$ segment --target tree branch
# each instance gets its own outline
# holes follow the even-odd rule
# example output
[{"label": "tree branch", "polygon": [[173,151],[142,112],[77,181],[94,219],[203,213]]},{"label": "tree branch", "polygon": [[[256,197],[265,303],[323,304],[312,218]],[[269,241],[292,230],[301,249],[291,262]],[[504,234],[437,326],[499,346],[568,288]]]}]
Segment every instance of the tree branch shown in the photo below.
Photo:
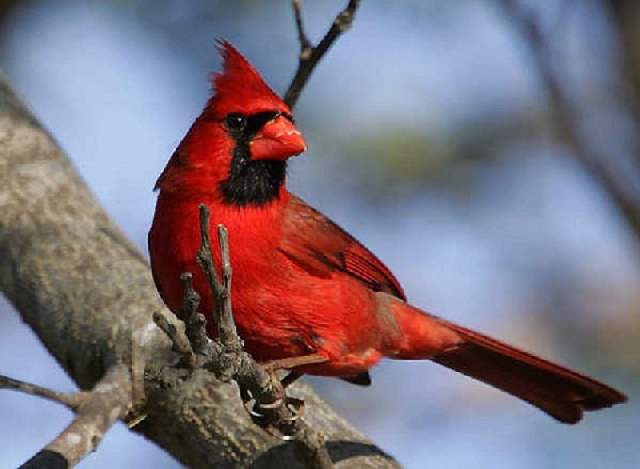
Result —
[{"label": "tree branch", "polygon": [[640,165],[640,143],[637,138],[640,133],[640,52],[638,48],[638,39],[637,19],[640,15],[640,8],[636,0],[602,0],[601,5],[610,14],[612,21],[612,31],[616,45],[616,53],[620,56],[618,84],[620,99],[624,100],[632,122],[636,129],[635,134],[636,138],[632,156],[635,161],[636,165]]},{"label": "tree branch", "polygon": [[538,22],[531,13],[527,12],[518,0],[497,0],[497,3],[521,36],[525,45],[529,47],[541,81],[548,95],[551,113],[558,136],[570,147],[571,153],[576,159],[591,175],[609,198],[640,243],[640,196],[634,193],[631,187],[615,175],[613,168],[607,166],[606,159],[593,150],[580,136],[576,115],[570,99],[564,91],[561,81],[555,71],[551,61],[550,44],[545,40],[545,36]]},{"label": "tree branch", "polygon": [[72,393],[63,393],[41,386],[13,379],[0,374],[0,389],[4,389],[11,390],[47,399],[61,404],[73,411],[77,410],[81,404],[85,401],[89,393],[83,391]]},{"label": "tree branch", "polygon": [[301,8],[302,9],[301,0],[292,0],[292,5],[294,13],[294,17],[300,45],[300,58],[308,59],[310,54],[313,47],[304,30],[304,27]]},{"label": "tree branch", "polygon": [[205,274],[215,299],[212,314],[218,329],[218,335],[221,345],[228,350],[242,350],[242,344],[238,337],[236,327],[232,315],[230,292],[232,273],[228,249],[228,234],[226,229],[223,225],[218,226],[218,233],[222,263],[223,281],[219,280],[213,260],[209,237],[209,212],[205,205],[199,205],[201,244],[197,254],[197,261]]},{"label": "tree branch", "polygon": [[81,392],[73,394],[65,394],[10,379],[5,381],[14,389],[61,402],[76,412],[74,419],[57,437],[31,459],[21,466],[22,469],[41,469],[54,464],[63,467],[72,467],[85,457],[96,449],[108,429],[129,410],[132,396],[131,389],[130,373],[126,365],[118,364],[108,371],[91,392]]},{"label": "tree branch", "polygon": [[284,98],[284,102],[293,110],[299,98],[302,91],[315,67],[329,49],[341,34],[345,32],[353,23],[360,0],[349,0],[348,5],[336,17],[328,31],[317,46],[313,46],[306,35],[303,23],[301,9],[301,0],[292,0],[292,4],[300,45],[299,63],[295,74]]}]

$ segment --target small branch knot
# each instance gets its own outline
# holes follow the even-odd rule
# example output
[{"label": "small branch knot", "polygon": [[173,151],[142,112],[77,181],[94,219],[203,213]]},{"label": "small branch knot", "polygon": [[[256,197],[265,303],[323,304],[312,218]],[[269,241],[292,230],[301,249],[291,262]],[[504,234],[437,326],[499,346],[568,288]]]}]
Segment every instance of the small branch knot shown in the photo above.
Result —
[{"label": "small branch knot", "polygon": [[342,33],[346,32],[351,26],[354,18],[354,12],[350,10],[346,10],[338,14],[335,20],[334,24],[338,29],[339,32]]},{"label": "small branch knot", "polygon": [[313,52],[313,48],[309,46],[303,46],[301,49],[300,55],[299,57],[301,61],[306,61],[310,60]]}]

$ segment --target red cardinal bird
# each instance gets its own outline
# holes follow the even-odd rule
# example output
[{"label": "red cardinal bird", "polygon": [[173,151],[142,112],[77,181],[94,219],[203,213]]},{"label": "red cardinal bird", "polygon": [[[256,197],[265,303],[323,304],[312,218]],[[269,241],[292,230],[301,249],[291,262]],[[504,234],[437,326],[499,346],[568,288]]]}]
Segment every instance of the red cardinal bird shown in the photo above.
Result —
[{"label": "red cardinal bird", "polygon": [[[182,302],[180,273],[192,271],[195,289],[201,294],[203,312],[211,311],[212,299],[204,277],[194,258],[200,243],[198,206],[204,202],[210,209],[213,227],[224,223],[230,234],[230,253],[234,271],[232,302],[235,320],[248,352],[261,362],[286,359],[296,366],[291,373],[340,377],[358,384],[370,384],[368,370],[384,357],[396,359],[428,359],[489,384],[534,405],[563,423],[577,423],[584,413],[626,401],[625,395],[599,382],[474,331],[441,319],[407,303],[402,287],[390,271],[371,252],[340,227],[287,190],[285,184],[287,159],[303,152],[307,147],[287,105],[274,93],[248,61],[230,44],[222,41],[220,48],[224,61],[224,71],[214,77],[214,93],[171,158],[155,187],[160,190],[153,224],[149,234],[149,246],[154,279],[161,296],[171,310],[178,311]],[[209,317],[209,335],[215,335],[215,326]],[[220,251],[214,250],[215,262],[220,262]]]}]

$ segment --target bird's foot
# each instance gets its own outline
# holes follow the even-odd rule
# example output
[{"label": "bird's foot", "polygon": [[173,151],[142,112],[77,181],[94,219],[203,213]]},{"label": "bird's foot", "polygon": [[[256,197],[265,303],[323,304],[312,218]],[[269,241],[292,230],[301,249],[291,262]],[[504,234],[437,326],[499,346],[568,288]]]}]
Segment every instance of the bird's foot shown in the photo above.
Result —
[{"label": "bird's foot", "polygon": [[304,400],[288,396],[284,392],[282,397],[271,403],[260,403],[252,396],[247,392],[243,397],[244,406],[254,423],[264,429],[273,436],[285,441],[295,439],[296,424],[304,415],[304,411],[305,407]]}]

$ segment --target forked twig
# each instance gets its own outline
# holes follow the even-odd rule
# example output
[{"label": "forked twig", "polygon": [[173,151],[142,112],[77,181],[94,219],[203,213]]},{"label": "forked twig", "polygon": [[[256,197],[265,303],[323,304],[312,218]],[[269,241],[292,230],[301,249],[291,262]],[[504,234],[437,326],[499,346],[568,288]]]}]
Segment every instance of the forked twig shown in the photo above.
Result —
[{"label": "forked twig", "polygon": [[209,235],[209,212],[205,205],[199,205],[201,245],[197,253],[196,258],[208,281],[215,299],[212,314],[218,329],[219,340],[223,346],[229,349],[242,349],[242,343],[238,336],[232,312],[230,294],[232,271],[229,255],[228,233],[224,225],[219,225],[217,229],[220,251],[222,274],[222,281],[219,277],[213,259]]},{"label": "forked twig", "polygon": [[0,376],[0,388],[10,389],[41,397],[61,403],[75,412],[74,419],[59,435],[21,467],[25,469],[40,469],[44,467],[73,467],[83,458],[96,449],[102,438],[115,421],[125,416],[131,404],[132,395],[131,374],[129,368],[123,364],[116,364],[108,370],[104,376],[91,391],[81,391],[74,393],[62,393],[36,385]]},{"label": "forked twig", "polygon": [[292,4],[300,47],[299,62],[296,72],[288,89],[285,94],[284,101],[290,108],[294,108],[299,98],[302,91],[315,67],[339,36],[347,30],[352,25],[360,0],[349,0],[348,4],[335,18],[330,28],[320,42],[315,47],[311,42],[306,35],[302,18],[301,5],[301,0],[292,0]]}]

